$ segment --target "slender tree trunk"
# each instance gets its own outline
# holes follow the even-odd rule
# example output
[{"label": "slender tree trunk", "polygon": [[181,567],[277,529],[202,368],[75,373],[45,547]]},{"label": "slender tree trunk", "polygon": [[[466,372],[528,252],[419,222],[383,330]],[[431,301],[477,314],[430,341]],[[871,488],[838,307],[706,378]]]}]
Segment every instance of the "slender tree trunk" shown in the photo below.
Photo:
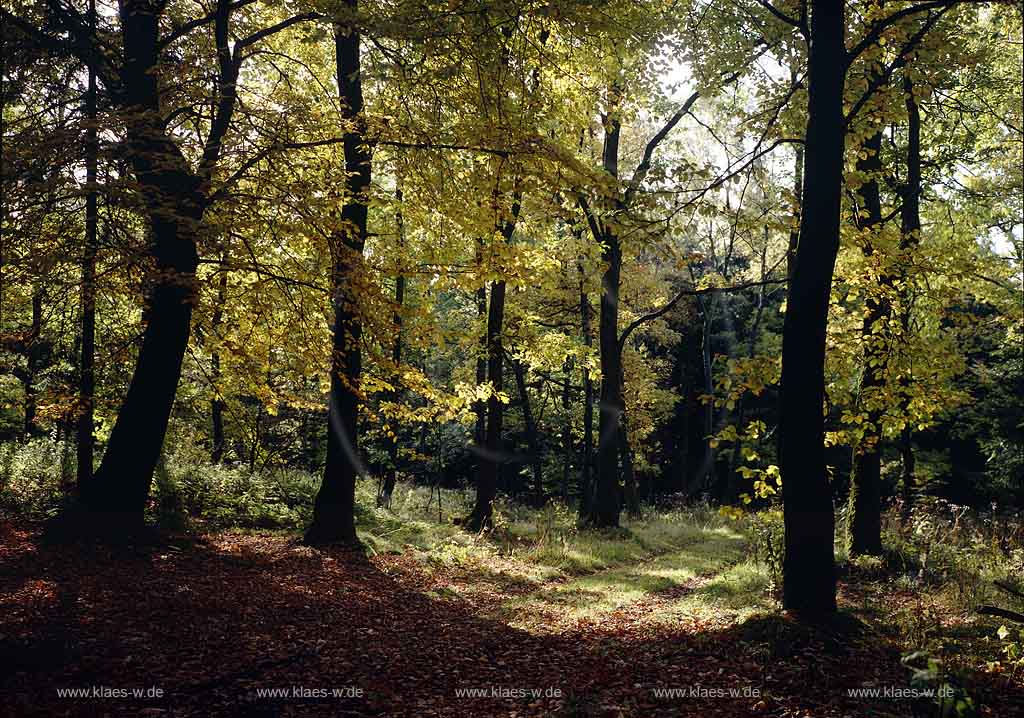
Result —
[{"label": "slender tree trunk", "polygon": [[503,357],[502,334],[506,288],[504,280],[492,283],[488,312],[487,333],[488,342],[487,353],[487,376],[492,394],[487,401],[485,440],[482,452],[478,458],[476,498],[473,511],[464,523],[468,530],[478,532],[490,524],[493,510],[493,503],[497,490],[499,468],[505,456],[501,445],[503,416],[503,406],[496,395],[503,389]]},{"label": "slender tree trunk", "polygon": [[[849,548],[851,555],[880,555],[882,550],[880,498],[881,434],[882,411],[873,407],[868,413],[864,437],[854,449],[848,511]],[[891,278],[884,273],[879,279],[880,296],[868,298],[862,333],[864,345],[863,375],[860,391],[860,399],[872,406],[875,395],[884,388],[887,343],[881,333],[891,313],[891,306],[885,294],[891,286]],[[858,161],[858,171],[868,174],[868,178],[858,191],[863,210],[867,216],[859,219],[859,228],[870,233],[883,222],[878,180],[882,170],[880,152],[882,136],[881,130],[865,140],[862,149],[868,156]],[[863,252],[867,258],[875,252],[870,234],[864,241]]]},{"label": "slender tree trunk", "polygon": [[[400,371],[403,347],[402,338],[402,310],[404,303],[406,284],[406,278],[401,269],[395,281],[395,300],[396,310],[393,317],[395,328],[395,335],[392,351],[392,359],[394,366],[396,388],[401,380]],[[384,476],[380,494],[378,498],[378,505],[385,506],[389,505],[397,480],[398,450],[397,432],[392,427],[392,435],[387,439],[388,464]],[[404,222],[401,206],[403,196],[400,188],[396,192],[396,199],[400,206],[396,214],[396,221],[399,243],[399,252],[404,254]],[[396,401],[400,393],[397,389],[390,397]]]},{"label": "slender tree trunk", "polygon": [[[923,187],[921,173],[921,120],[920,111],[913,93],[914,87],[909,72],[904,70],[903,87],[908,117],[907,180],[902,199],[900,256],[901,270],[901,325],[903,337],[907,337],[910,331],[912,288],[909,269],[913,263],[910,255],[920,243],[921,222],[920,217],[920,204]],[[901,434],[900,448],[902,460],[902,492],[904,517],[908,517],[913,507],[915,478],[915,460],[913,449],[911,424],[908,420]],[[909,408],[909,397],[903,400],[903,414],[907,415]],[[903,383],[909,382],[910,376]]]},{"label": "slender tree trunk", "polygon": [[23,374],[24,407],[23,428],[23,439],[27,440],[39,433],[36,423],[36,419],[38,400],[38,390],[36,384],[37,376],[43,365],[43,354],[45,350],[45,345],[42,338],[42,322],[43,292],[41,286],[37,286],[32,297],[32,316],[29,336],[25,342],[27,371]]},{"label": "slender tree trunk", "polygon": [[[97,174],[98,166],[97,107],[96,103],[97,81],[95,70],[89,67],[85,109],[86,119],[88,123],[86,133],[86,177],[85,246],[82,262],[81,293],[81,339],[79,361],[78,412],[76,431],[76,479],[79,492],[93,477],[95,377],[95,273],[98,250],[98,207]],[[90,34],[95,35],[96,15],[95,0],[90,0],[89,5]]]},{"label": "slender tree trunk", "polygon": [[[221,393],[220,382],[222,373],[220,350],[216,347],[211,354],[211,377],[213,385],[214,397],[211,403],[212,443],[211,460],[215,465],[223,461],[225,445],[224,417],[225,403]],[[223,321],[223,312],[227,297],[228,277],[228,265],[229,255],[226,247],[221,253],[221,266],[217,290],[216,305],[211,320],[211,330],[216,339]]]},{"label": "slender tree trunk", "polygon": [[[740,494],[741,478],[737,472],[740,463],[742,442],[738,441],[734,443],[729,463],[728,482],[724,499],[726,503],[733,504],[737,502]],[[746,352],[747,359],[753,359],[756,353],[757,342],[763,317],[766,295],[766,287],[762,284],[758,290],[756,309],[747,343]],[[736,420],[737,429],[743,429],[746,418],[747,406],[744,393],[737,399]],[[760,281],[764,282],[767,278],[766,256],[769,234],[769,229],[765,225],[764,232],[764,248],[761,253],[760,262]]]},{"label": "slender tree trunk", "polygon": [[[503,389],[503,360],[504,352],[502,339],[506,291],[506,282],[498,281],[491,285],[487,327],[487,378],[491,385],[492,393],[487,402],[487,417],[484,446],[478,457],[476,501],[471,513],[463,523],[469,531],[478,532],[490,525],[501,465],[504,461],[504,453],[502,445],[503,405],[496,396]],[[508,242],[512,240],[521,207],[521,197],[517,190],[514,194],[510,220],[499,222],[498,227],[503,241]]]},{"label": "slender tree trunk", "polygon": [[836,580],[834,558],[834,511],[831,486],[826,472],[824,444],[824,369],[827,320],[832,278],[839,245],[839,221],[845,135],[843,101],[846,67],[844,7],[840,0],[811,0],[810,29],[808,120],[806,133],[802,212],[798,244],[786,308],[783,345],[780,412],[780,454],[783,482],[785,536],[783,605],[789,612],[808,618],[833,614],[836,610]]},{"label": "slender tree trunk", "polygon": [[[5,279],[6,253],[7,196],[6,191],[7,184],[6,179],[5,164],[0,161],[0,339],[4,336]],[[0,31],[0,120],[2,120],[6,106],[7,51],[6,42],[7,33]],[[6,132],[0,130],[0,157],[5,157],[4,139]]]},{"label": "slender tree trunk", "polygon": [[565,419],[563,429],[562,439],[563,449],[562,476],[560,490],[561,497],[563,502],[568,501],[573,452],[570,392],[574,363],[571,356],[565,361],[564,382],[562,397],[562,411]]},{"label": "slender tree trunk", "polygon": [[544,494],[541,455],[536,425],[525,380],[525,369],[520,359],[513,359],[512,364],[522,408],[527,442],[530,454],[530,462],[533,481],[533,499],[536,506],[542,506],[544,502]]},{"label": "slender tree trunk", "polygon": [[[334,34],[338,86],[342,120],[345,131],[343,142],[346,171],[346,196],[341,218],[342,224],[332,240],[333,267],[332,276],[334,315],[331,379],[329,405],[327,457],[321,486],[315,501],[313,520],[305,535],[306,542],[313,544],[358,542],[354,520],[355,488],[357,477],[364,472],[359,450],[358,415],[360,406],[361,350],[362,324],[354,288],[367,236],[368,197],[371,181],[371,156],[367,144],[361,80],[360,51],[361,37],[355,27],[337,25]],[[354,13],[358,8],[358,0],[346,0],[346,8]]]},{"label": "slender tree trunk", "polygon": [[623,494],[624,502],[628,515],[632,518],[640,518],[641,510],[638,486],[635,473],[633,452],[629,440],[627,416],[624,412],[620,417],[618,432],[618,442],[623,471]]},{"label": "slender tree trunk", "polygon": [[[620,493],[618,471],[618,458],[620,441],[619,422],[624,409],[621,388],[622,363],[618,332],[619,295],[622,258],[620,241],[615,228],[605,223],[603,227],[603,250],[602,257],[605,267],[602,277],[602,289],[598,330],[602,378],[599,411],[599,426],[597,468],[597,483],[590,519],[597,527],[618,527],[620,512]],[[616,113],[618,107],[613,107],[606,118],[603,158],[604,169],[613,179],[618,177],[618,159],[621,125]]]},{"label": "slender tree trunk", "polygon": [[[486,319],[488,311],[487,284],[482,282],[475,295],[478,320],[485,325],[480,338],[479,352],[477,356],[475,381],[478,388],[487,381],[487,357],[488,337],[486,327]],[[478,450],[482,450],[485,441],[486,419],[486,401],[477,401],[474,405],[476,417],[474,440]],[[483,267],[483,239],[478,237],[477,242],[476,264],[478,273],[482,275]]]},{"label": "slender tree trunk", "polygon": [[[583,459],[580,476],[580,501],[579,512],[581,517],[589,517],[592,510],[593,498],[593,480],[592,476],[593,460],[593,418],[594,388],[589,368],[585,363],[582,370],[584,393],[583,440]],[[594,345],[591,326],[591,305],[585,289],[582,264],[580,264],[580,298],[581,328],[584,344],[589,349]]]},{"label": "slender tree trunk", "polygon": [[[715,429],[714,402],[706,401],[703,405],[703,457],[694,484],[687,491],[692,495],[710,485],[710,477],[714,470],[716,458],[712,439]],[[714,392],[712,367],[711,334],[714,310],[716,305],[716,295],[712,294],[706,302],[702,301],[702,324],[701,347],[703,388],[705,396],[712,396]]]},{"label": "slender tree trunk", "polygon": [[[788,240],[787,259],[787,281],[791,282],[796,263],[796,259],[800,236],[799,227],[801,212],[799,205],[795,211],[794,221],[796,225],[791,229]],[[803,195],[804,147],[796,144],[794,166],[794,193],[798,203],[800,202]]]}]

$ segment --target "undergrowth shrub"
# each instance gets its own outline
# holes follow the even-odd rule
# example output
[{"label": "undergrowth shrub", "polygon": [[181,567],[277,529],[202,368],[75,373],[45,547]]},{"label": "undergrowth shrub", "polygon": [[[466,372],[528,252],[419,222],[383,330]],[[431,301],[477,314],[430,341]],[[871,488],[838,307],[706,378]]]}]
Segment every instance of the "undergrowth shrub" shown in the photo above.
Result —
[{"label": "undergrowth shrub", "polygon": [[55,442],[48,438],[34,438],[24,443],[9,442],[0,445],[0,506],[6,511],[37,519],[55,515],[63,505],[74,469],[73,458],[69,462],[70,446],[64,442]]}]

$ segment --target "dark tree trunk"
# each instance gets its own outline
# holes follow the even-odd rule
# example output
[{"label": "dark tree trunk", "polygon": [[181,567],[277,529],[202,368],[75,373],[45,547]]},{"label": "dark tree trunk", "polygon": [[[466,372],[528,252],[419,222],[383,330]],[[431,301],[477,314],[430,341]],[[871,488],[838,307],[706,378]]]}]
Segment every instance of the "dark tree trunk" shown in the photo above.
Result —
[{"label": "dark tree trunk", "polygon": [[629,439],[627,418],[624,412],[620,417],[618,433],[618,441],[623,473],[623,495],[625,507],[629,516],[638,519],[641,515],[641,510],[638,485],[635,474],[633,454]]},{"label": "dark tree trunk", "polygon": [[[211,462],[217,465],[223,461],[225,446],[224,417],[225,403],[220,386],[220,381],[222,373],[220,351],[216,347],[211,354],[211,373],[214,395],[211,405],[212,441]],[[229,251],[225,241],[225,246],[221,252],[220,261],[220,272],[218,280],[216,303],[211,319],[211,330],[216,341],[223,319],[224,306],[227,300]]]},{"label": "dark tree trunk", "polygon": [[26,371],[22,378],[24,395],[23,434],[24,441],[39,434],[36,424],[36,418],[38,399],[38,390],[36,386],[37,376],[43,365],[43,357],[45,346],[42,337],[42,317],[43,295],[41,288],[37,288],[33,293],[32,300],[32,316],[29,336],[26,342]]},{"label": "dark tree trunk", "polygon": [[[354,276],[358,272],[367,235],[368,197],[371,181],[371,156],[367,145],[360,63],[360,34],[354,27],[337,25],[335,29],[335,52],[341,114],[345,131],[343,144],[346,169],[346,197],[341,216],[342,226],[334,235],[332,243],[333,265],[332,277],[334,316],[331,379],[328,419],[327,456],[322,482],[315,501],[313,520],[305,535],[306,542],[313,544],[358,542],[354,520],[355,488],[357,477],[364,472],[359,452],[358,417],[360,404],[359,391],[362,358],[361,351],[362,324],[354,288]],[[346,0],[346,7],[354,13],[359,0]]]},{"label": "dark tree trunk", "polygon": [[[593,498],[593,480],[592,476],[593,460],[593,408],[594,392],[593,383],[588,366],[584,364],[582,371],[584,393],[583,440],[583,458],[580,476],[580,503],[579,512],[581,517],[588,518],[592,510]],[[581,329],[585,346],[589,348],[593,345],[591,318],[592,308],[584,285],[582,264],[580,264],[580,297]]]},{"label": "dark tree trunk", "polygon": [[[796,256],[799,243],[799,225],[801,212],[798,206],[795,212],[794,220],[796,224],[790,231],[788,240],[787,259],[787,280],[791,282],[794,269],[796,265]],[[804,149],[803,145],[797,145],[795,149],[794,172],[794,192],[798,203],[802,201],[803,191]]]},{"label": "dark tree trunk", "polygon": [[683,321],[674,321],[671,326],[679,333],[680,337],[673,353],[673,370],[671,384],[679,398],[675,405],[664,443],[668,466],[667,490],[674,493],[685,493],[696,473],[698,461],[694,455],[698,453],[690,448],[699,445],[701,436],[700,407],[697,398],[699,393],[701,358],[699,348],[698,325],[689,319],[690,314],[688,310]]},{"label": "dark tree trunk", "polygon": [[836,580],[834,560],[834,506],[825,464],[823,411],[825,344],[831,284],[839,243],[839,222],[844,146],[843,94],[846,70],[845,31],[843,3],[838,0],[811,0],[808,119],[806,134],[802,212],[798,244],[786,308],[783,345],[780,412],[780,454],[783,483],[785,538],[783,606],[788,610],[806,618],[833,614],[836,610]]},{"label": "dark tree trunk", "polygon": [[[911,330],[911,284],[908,280],[909,268],[913,263],[909,254],[919,245],[921,228],[920,211],[921,194],[923,189],[921,174],[921,120],[920,111],[913,94],[913,83],[908,73],[904,72],[903,83],[908,119],[907,179],[902,198],[900,255],[902,281],[901,286],[901,327],[905,338]],[[915,468],[911,425],[908,420],[901,434],[900,448],[902,460],[902,480],[903,516],[909,517],[914,502]],[[909,398],[903,400],[903,415],[908,413]]]},{"label": "dark tree trunk", "polygon": [[525,369],[521,361],[513,358],[512,364],[520,399],[524,422],[527,442],[530,453],[529,457],[533,481],[533,501],[536,506],[542,506],[544,502],[544,494],[541,455],[536,426],[525,380]]},{"label": "dark tree trunk", "polygon": [[[394,366],[396,388],[401,380],[400,371],[403,347],[402,338],[402,309],[404,305],[406,278],[400,271],[395,281],[395,300],[396,310],[393,317],[395,329],[395,337],[392,349],[392,359]],[[397,433],[394,426],[391,434],[387,441],[388,465],[385,471],[377,504],[383,506],[389,505],[397,481],[398,447]],[[396,217],[396,221],[399,243],[399,251],[404,253],[404,222],[400,205]],[[396,193],[396,200],[401,204],[403,198],[401,188]],[[397,389],[390,398],[395,401],[400,393]]]},{"label": "dark tree trunk", "polygon": [[[873,408],[868,414],[864,437],[854,451],[848,510],[849,549],[851,555],[880,555],[882,550],[880,498],[881,432],[882,411]],[[860,391],[861,399],[869,401],[885,386],[886,343],[879,333],[891,313],[891,307],[884,293],[891,285],[891,278],[883,276],[880,280],[881,297],[870,296],[867,301],[867,313],[863,321],[862,336],[864,343],[863,375]],[[858,161],[858,170],[869,176],[858,191],[862,210],[868,215],[858,219],[859,228],[870,232],[882,223],[882,211],[878,180],[882,169],[879,153],[883,136],[880,131],[865,140],[862,149],[868,156]],[[870,234],[865,240],[862,251],[866,256],[871,256],[875,251]]]},{"label": "dark tree trunk", "polygon": [[902,485],[901,496],[902,500],[901,515],[901,520],[905,522],[911,515],[915,499],[915,470],[916,462],[912,442],[912,433],[908,425],[901,433],[900,445],[901,461],[901,479]]},{"label": "dark tree trunk", "polygon": [[563,454],[561,483],[560,492],[563,502],[568,501],[570,479],[572,466],[573,450],[570,391],[574,364],[571,356],[565,362],[564,381],[562,396],[562,409],[565,420],[562,436]]},{"label": "dark tree trunk", "polygon": [[[475,293],[477,315],[478,319],[485,324],[484,330],[480,337],[480,345],[476,363],[476,372],[475,379],[477,388],[487,381],[487,357],[488,337],[486,327],[486,319],[488,308],[487,290],[486,283],[482,283]],[[478,450],[482,450],[485,440],[486,418],[486,402],[478,401],[473,405],[476,417],[474,440]],[[482,276],[483,266],[483,239],[478,237],[476,260],[477,270]]]},{"label": "dark tree trunk", "polygon": [[477,533],[490,524],[493,510],[493,502],[496,495],[500,466],[504,458],[501,443],[503,416],[503,405],[495,395],[503,389],[503,359],[502,330],[506,289],[504,280],[492,284],[488,311],[487,334],[488,339],[487,356],[487,372],[492,394],[486,402],[486,420],[484,445],[478,457],[476,497],[473,511],[465,522],[466,529]]},{"label": "dark tree trunk", "polygon": [[[714,401],[704,401],[703,406],[703,457],[693,485],[688,488],[688,493],[693,495],[708,487],[715,465],[715,449],[712,440],[715,428]],[[714,392],[712,366],[711,335],[713,318],[717,295],[712,294],[707,301],[701,301],[702,321],[701,347],[703,392],[707,396],[712,396]]]},{"label": "dark tree trunk", "polygon": [[[463,523],[469,531],[477,532],[490,525],[497,488],[500,468],[505,459],[502,443],[503,405],[496,396],[503,388],[503,358],[504,352],[502,339],[506,289],[505,281],[499,281],[492,284],[488,309],[487,332],[487,378],[491,384],[492,393],[487,402],[487,416],[484,445],[478,455],[476,500],[472,512]],[[512,240],[521,207],[521,197],[518,192],[514,193],[510,220],[499,222],[499,228],[503,241],[508,242]]]},{"label": "dark tree trunk", "polygon": [[[741,459],[742,442],[738,441],[734,443],[729,463],[728,479],[724,499],[724,503],[733,504],[737,502],[743,486],[742,478],[737,472]],[[758,289],[757,302],[754,317],[747,340],[746,357],[752,360],[756,354],[757,342],[763,317],[766,297],[766,285],[761,285]],[[742,429],[746,420],[747,403],[744,394],[737,399],[736,418],[736,425],[738,429]],[[766,256],[769,234],[769,228],[765,225],[764,232],[765,245],[760,258],[760,276],[762,282],[767,278]]]},{"label": "dark tree trunk", "polygon": [[81,493],[83,528],[121,537],[141,525],[153,474],[162,447],[188,341],[195,290],[195,274],[198,262],[196,240],[205,204],[199,178],[191,172],[179,148],[166,133],[161,113],[158,76],[159,42],[159,17],[161,6],[127,0],[120,7],[124,62],[121,78],[124,94],[121,108],[126,122],[128,154],[151,227],[151,251],[154,262],[146,325],[133,376],[113,429],[99,470]]},{"label": "dark tree trunk", "polygon": [[[591,522],[597,527],[618,527],[621,508],[618,459],[620,442],[619,423],[624,409],[621,386],[622,365],[618,329],[620,279],[622,259],[620,240],[614,227],[604,223],[602,229],[603,248],[602,259],[606,267],[603,273],[598,333],[602,376],[599,410],[599,426],[596,489],[590,515]],[[603,168],[613,179],[618,177],[618,159],[621,124],[616,114],[617,107],[613,107],[605,121],[605,135],[603,153]]]},{"label": "dark tree trunk", "polygon": [[[97,79],[95,70],[91,67],[88,72],[88,83],[85,101],[85,113],[88,124],[86,132],[86,180],[87,188],[85,218],[85,246],[82,259],[81,296],[81,337],[79,361],[78,412],[76,427],[76,479],[79,492],[93,477],[95,380],[95,273],[98,250],[98,193],[96,184],[98,164],[97,111],[96,99]],[[96,13],[95,0],[90,0],[89,5],[90,34],[95,34]]]}]

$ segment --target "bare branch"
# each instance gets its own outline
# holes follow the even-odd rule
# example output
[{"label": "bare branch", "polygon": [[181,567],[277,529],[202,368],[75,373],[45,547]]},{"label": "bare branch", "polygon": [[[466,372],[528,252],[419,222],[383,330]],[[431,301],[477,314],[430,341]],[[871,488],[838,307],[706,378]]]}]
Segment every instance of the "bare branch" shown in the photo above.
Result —
[{"label": "bare branch", "polygon": [[678,123],[689,111],[698,98],[700,93],[695,91],[670,118],[666,123],[651,139],[647,144],[641,161],[633,175],[625,194],[625,204],[629,203],[634,195],[637,188],[643,181],[650,169],[654,152],[658,146]]},{"label": "bare branch", "polygon": [[729,293],[757,287],[786,284],[788,279],[779,279],[777,280],[766,280],[741,284],[728,287],[711,287],[700,289],[689,288],[682,290],[671,300],[661,307],[637,318],[624,329],[618,340],[620,352],[624,346],[626,340],[631,333],[644,324],[659,318],[674,308],[684,297],[711,294],[718,292]]}]

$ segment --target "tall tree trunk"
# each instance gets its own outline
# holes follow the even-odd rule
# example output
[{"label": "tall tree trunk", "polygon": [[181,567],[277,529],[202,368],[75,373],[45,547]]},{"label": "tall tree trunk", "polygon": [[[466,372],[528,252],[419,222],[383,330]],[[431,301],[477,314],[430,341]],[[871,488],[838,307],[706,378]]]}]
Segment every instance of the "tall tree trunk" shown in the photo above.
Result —
[{"label": "tall tree trunk", "polygon": [[226,405],[221,391],[220,382],[222,372],[221,357],[217,342],[220,328],[223,322],[223,312],[227,300],[229,251],[226,238],[220,256],[220,273],[218,279],[216,303],[211,319],[211,331],[214,336],[215,347],[211,354],[211,377],[213,385],[214,397],[211,403],[212,442],[211,463],[218,464],[223,461],[225,447],[224,412]]},{"label": "tall tree trunk", "polygon": [[573,450],[570,392],[574,363],[571,356],[565,361],[564,382],[562,396],[562,410],[564,418],[564,423],[562,436],[563,454],[560,494],[563,502],[568,501],[571,470],[572,466]]},{"label": "tall tree trunk", "polygon": [[[491,285],[487,327],[487,378],[490,383],[492,393],[487,402],[487,417],[483,449],[478,455],[476,499],[472,512],[463,523],[469,531],[477,532],[490,525],[501,465],[504,461],[504,453],[502,445],[503,405],[497,396],[503,386],[503,358],[504,352],[502,339],[506,291],[506,281],[497,281]],[[512,240],[521,207],[521,197],[517,190],[514,194],[510,220],[499,221],[498,225],[503,241],[508,242]]]},{"label": "tall tree trunk", "polygon": [[32,297],[32,313],[31,324],[28,337],[25,342],[27,370],[22,377],[24,396],[23,439],[26,440],[40,433],[36,424],[36,417],[38,405],[38,390],[36,385],[37,375],[42,370],[45,347],[42,336],[42,321],[43,291],[40,285],[35,288]]},{"label": "tall tree trunk", "polygon": [[[787,281],[791,282],[796,263],[796,257],[799,244],[799,225],[801,214],[799,203],[794,213],[794,220],[795,226],[790,231],[788,239],[787,260]],[[803,191],[804,145],[796,145],[794,164],[794,194],[798,203],[802,202]]]},{"label": "tall tree trunk", "polygon": [[626,511],[631,518],[639,518],[641,514],[640,500],[637,480],[635,473],[633,452],[629,440],[627,416],[624,412],[620,417],[618,432],[618,442],[623,471],[623,495]]},{"label": "tall tree trunk", "polygon": [[530,454],[529,456],[533,481],[533,501],[536,506],[542,506],[544,502],[544,494],[541,455],[536,425],[525,380],[525,369],[520,359],[513,359],[512,364],[522,408],[527,442]]},{"label": "tall tree trunk", "polygon": [[[621,386],[622,363],[618,332],[619,295],[622,258],[620,240],[614,227],[604,222],[602,230],[604,271],[602,275],[602,289],[598,330],[602,377],[599,410],[599,426],[597,468],[597,483],[590,519],[597,527],[615,527],[619,525],[620,505],[620,493],[618,471],[618,458],[620,441],[619,424],[623,409]],[[618,177],[618,159],[621,124],[617,114],[618,109],[616,101],[606,117],[603,156],[603,168],[613,179]],[[613,207],[621,203],[615,198]],[[613,94],[617,94],[619,88],[613,88]]]},{"label": "tall tree trunk", "polygon": [[[371,181],[371,155],[367,144],[360,62],[361,36],[356,27],[338,24],[334,33],[337,77],[342,125],[345,129],[343,141],[346,172],[346,197],[341,216],[341,226],[332,239],[333,268],[332,279],[334,314],[332,345],[331,387],[329,400],[327,457],[322,482],[315,501],[313,520],[305,535],[306,543],[321,544],[337,542],[350,543],[357,541],[354,519],[355,489],[357,477],[364,471],[359,452],[358,415],[360,406],[361,350],[362,324],[354,288],[354,278],[359,269],[367,235],[368,197]],[[358,9],[358,0],[346,0],[345,7],[354,14]]]},{"label": "tall tree trunk", "polygon": [[839,221],[845,135],[844,130],[843,101],[846,67],[844,7],[842,0],[811,0],[810,29],[808,119],[806,134],[802,212],[798,246],[787,301],[784,328],[780,407],[780,456],[783,481],[785,538],[783,604],[788,611],[808,618],[836,612],[836,580],[834,558],[834,511],[831,488],[825,466],[823,405],[826,332],[832,278],[839,245]]},{"label": "tall tree trunk", "polygon": [[[583,440],[583,459],[580,475],[580,501],[579,512],[581,517],[588,518],[592,510],[593,498],[593,412],[594,388],[588,364],[583,364],[582,375],[584,391]],[[584,344],[589,349],[594,345],[591,326],[591,315],[592,309],[589,298],[585,290],[582,264],[579,264],[580,276],[580,298],[581,328]]]},{"label": "tall tree trunk", "polygon": [[[693,485],[689,487],[688,493],[692,495],[709,486],[711,476],[714,470],[716,458],[712,440],[715,428],[714,401],[704,401],[703,406],[703,457]],[[712,365],[711,338],[712,325],[717,295],[713,293],[707,301],[700,301],[702,312],[702,323],[701,346],[703,389],[705,396],[712,396],[714,392]]]},{"label": "tall tree trunk", "polygon": [[[486,282],[482,282],[475,295],[478,321],[484,324],[484,329],[480,337],[480,344],[476,362],[476,368],[475,381],[478,388],[487,381],[487,357],[488,337],[486,327],[486,320],[488,309],[487,287]],[[485,439],[486,419],[486,401],[475,401],[474,406],[476,417],[474,441],[478,449],[482,451]],[[478,273],[482,276],[483,270],[483,238],[477,238],[476,264]]]},{"label": "tall tree trunk", "polygon": [[110,436],[100,468],[81,493],[81,527],[120,537],[141,526],[154,470],[159,456],[174,400],[189,336],[192,310],[195,299],[195,274],[198,263],[196,239],[206,202],[199,178],[192,172],[176,143],[167,135],[160,107],[159,70],[159,18],[162,6],[136,0],[125,0],[120,6],[124,62],[121,77],[123,93],[120,106],[127,129],[127,152],[151,228],[152,268],[149,305],[145,318],[146,325],[133,376]]},{"label": "tall tree trunk", "polygon": [[[742,442],[737,440],[734,444],[729,463],[728,479],[724,501],[730,504],[736,503],[740,495],[741,477],[737,472],[740,463]],[[756,353],[757,342],[763,317],[766,297],[766,285],[762,284],[758,289],[757,302],[754,317],[747,340],[746,355],[748,359],[753,359]],[[761,252],[760,263],[760,281],[764,282],[768,278],[767,259],[767,251],[769,235],[769,229],[767,224],[764,228],[764,247]],[[736,423],[738,430],[742,430],[746,419],[747,404],[745,400],[746,395],[742,394],[737,400]]]},{"label": "tall tree trunk", "polygon": [[[907,180],[902,199],[900,256],[901,276],[901,321],[902,335],[905,339],[910,331],[911,307],[912,299],[909,267],[913,264],[911,254],[919,244],[921,228],[920,211],[921,194],[923,189],[921,173],[921,120],[920,111],[913,93],[914,87],[907,67],[903,76],[903,88],[908,117]],[[911,422],[907,421],[901,435],[903,513],[905,517],[909,516],[913,506],[915,477],[915,459],[913,450]],[[903,400],[903,414],[907,415],[909,408],[909,398]],[[913,378],[909,376],[904,379],[905,384]]]},{"label": "tall tree trunk", "polygon": [[[86,131],[86,175],[85,246],[82,259],[81,282],[81,337],[79,361],[78,412],[76,430],[76,479],[79,492],[93,477],[95,380],[95,273],[98,250],[98,204],[97,178],[98,162],[97,111],[96,97],[97,87],[96,71],[89,67],[87,89],[85,101],[85,113],[88,124]],[[95,0],[89,0],[89,27],[91,35],[95,36],[96,18]]]},{"label": "tall tree trunk", "polygon": [[[402,311],[404,304],[406,285],[406,278],[401,268],[395,280],[395,300],[396,310],[393,316],[395,335],[392,351],[392,359],[394,366],[396,388],[401,380],[400,370],[403,346],[402,339]],[[387,441],[388,465],[385,471],[377,504],[383,506],[390,505],[391,497],[397,481],[398,447],[397,432],[393,429]],[[404,222],[401,206],[403,197],[401,189],[396,189],[396,199],[400,208],[395,212],[400,254],[404,254]],[[391,395],[391,400],[397,400],[400,393],[397,389]]]},{"label": "tall tree trunk", "polygon": [[[881,424],[883,412],[873,407],[868,414],[864,437],[854,449],[847,514],[848,518],[849,548],[851,555],[881,555],[880,471],[881,461]],[[874,397],[885,386],[886,342],[879,331],[883,329],[891,313],[891,306],[885,294],[891,286],[891,278],[884,272],[879,281],[881,296],[869,296],[862,328],[864,346],[863,375],[860,391],[861,400],[871,404]],[[868,156],[858,161],[857,168],[868,176],[858,191],[865,217],[858,218],[859,229],[870,233],[882,223],[882,210],[878,180],[882,170],[880,153],[882,134],[880,130],[864,141],[862,149]],[[862,250],[867,258],[874,254],[873,240],[870,234],[865,238]]]},{"label": "tall tree trunk", "polygon": [[504,456],[501,444],[502,436],[503,406],[497,396],[503,387],[503,357],[502,334],[506,288],[505,281],[497,281],[491,285],[487,327],[487,378],[490,384],[491,395],[486,402],[486,423],[483,449],[478,458],[476,496],[474,508],[465,523],[468,530],[478,532],[490,524],[493,510],[493,502],[497,491],[498,475]]}]

